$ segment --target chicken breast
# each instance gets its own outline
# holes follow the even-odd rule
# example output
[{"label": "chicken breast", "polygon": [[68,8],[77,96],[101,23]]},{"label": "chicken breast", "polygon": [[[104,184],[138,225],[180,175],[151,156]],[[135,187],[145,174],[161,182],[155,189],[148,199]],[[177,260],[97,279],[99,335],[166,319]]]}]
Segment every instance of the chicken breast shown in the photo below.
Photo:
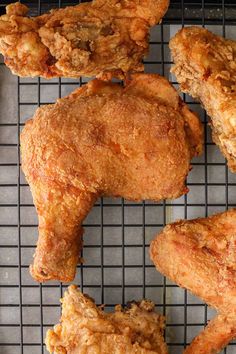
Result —
[{"label": "chicken breast", "polygon": [[169,0],[94,0],[93,2],[83,3],[61,9],[57,9],[38,17],[27,17],[28,8],[19,2],[6,7],[7,14],[0,17],[0,51],[5,57],[5,63],[15,75],[32,77],[39,76],[46,78],[58,77],[101,76],[107,79],[112,76],[123,78],[124,74],[129,71],[143,71],[142,58],[148,54],[149,31],[150,27],[158,23],[167,11]]},{"label": "chicken breast", "polygon": [[167,354],[167,347],[164,341],[163,335],[164,329],[164,317],[154,312],[155,305],[150,301],[145,300],[129,303],[127,307],[123,309],[120,305],[115,306],[115,311],[111,313],[107,313],[103,311],[103,307],[97,307],[92,299],[82,293],[73,285],[66,291],[62,300],[62,314],[60,324],[56,325],[53,330],[48,330],[45,341],[47,348],[50,353],[61,354],[91,354],[109,354],[113,353],[120,354]]},{"label": "chicken breast", "polygon": [[207,354],[218,353],[231,340],[236,336],[236,208],[207,218],[186,221],[188,220],[181,220],[166,226],[162,232],[152,242],[150,248],[150,256],[155,265],[158,270],[180,286],[189,290],[218,311],[219,315],[209,323],[205,330],[198,336],[194,340],[186,350],[185,352],[189,354]]},{"label": "chicken breast", "polygon": [[175,65],[173,66],[172,71],[175,75],[182,91],[190,95],[200,101],[211,118],[211,122],[214,142],[220,147],[221,151],[228,161],[228,165],[232,172],[236,172],[236,41],[225,39],[212,33],[206,29],[195,27],[187,27],[178,32],[170,42],[170,47]]},{"label": "chicken breast", "polygon": [[101,196],[123,197],[130,200],[140,200],[144,199],[159,200],[177,197],[187,192],[185,180],[190,168],[190,159],[202,151],[202,127],[196,115],[191,112],[181,100],[175,90],[166,79],[158,75],[138,74],[133,76],[124,89],[121,85],[95,80],[75,91],[68,97],[58,100],[56,104],[42,107],[37,110],[33,120],[29,120],[23,130],[21,137],[22,167],[32,192],[39,218],[39,240],[31,273],[36,280],[42,281],[52,279],[70,281],[74,278],[76,266],[81,245],[81,224],[96,200]]}]

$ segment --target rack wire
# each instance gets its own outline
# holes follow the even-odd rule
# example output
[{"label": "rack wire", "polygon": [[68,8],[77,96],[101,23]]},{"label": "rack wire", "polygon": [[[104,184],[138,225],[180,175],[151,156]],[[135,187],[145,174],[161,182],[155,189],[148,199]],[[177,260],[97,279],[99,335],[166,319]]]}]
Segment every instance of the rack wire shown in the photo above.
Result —
[{"label": "rack wire", "polygon": [[[204,303],[161,276],[154,268],[149,259],[148,250],[150,241],[166,223],[177,218],[190,218],[203,216],[235,206],[236,196],[235,190],[236,177],[228,171],[226,163],[218,149],[211,141],[207,117],[200,106],[184,95],[184,99],[192,109],[198,111],[202,118],[205,131],[205,148],[203,156],[193,161],[193,169],[188,178],[189,194],[174,201],[164,201],[160,203],[145,202],[139,203],[128,202],[122,199],[113,200],[104,198],[97,202],[84,224],[85,231],[83,256],[86,261],[84,265],[78,266],[77,276],[74,282],[93,297],[98,304],[106,303],[108,310],[113,308],[115,304],[146,297],[155,301],[158,311],[167,316],[166,338],[172,354],[179,354],[206,323],[213,313]],[[55,79],[47,81],[43,79],[22,79],[14,77],[1,62],[0,67],[0,353],[5,354],[39,354],[46,353],[44,339],[46,330],[58,322],[60,314],[59,299],[67,285],[54,282],[38,284],[31,279],[28,269],[34,251],[37,233],[37,219],[28,186],[21,171],[19,135],[26,119],[32,115],[37,106],[54,102],[57,98],[66,95],[79,85],[86,83],[85,77],[79,80]],[[145,62],[146,72],[156,72],[170,78],[169,73],[171,61],[168,45],[169,38],[179,27],[193,24],[205,26],[224,36],[233,36],[236,40],[236,4],[234,0],[197,1],[172,0],[170,8],[161,25],[155,27],[152,31],[150,42],[150,54]],[[38,0],[36,1],[21,1],[29,6],[32,15],[40,14],[53,7],[61,7],[78,3],[78,1],[53,0],[53,1]],[[228,354],[236,352],[235,343],[231,343],[223,352]],[[13,1],[2,1],[0,5],[0,14],[5,12],[5,5]]]}]

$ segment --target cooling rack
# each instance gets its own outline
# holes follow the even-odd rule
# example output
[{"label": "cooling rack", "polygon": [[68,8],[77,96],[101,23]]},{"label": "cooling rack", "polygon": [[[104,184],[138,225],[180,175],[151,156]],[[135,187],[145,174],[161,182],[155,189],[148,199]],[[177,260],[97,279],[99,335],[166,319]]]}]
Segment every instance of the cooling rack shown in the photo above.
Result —
[{"label": "cooling rack", "polygon": [[[203,157],[193,160],[193,169],[189,175],[187,182],[190,191],[188,195],[173,201],[135,203],[117,199],[102,198],[94,207],[84,224],[85,231],[83,256],[85,260],[84,265],[78,266],[75,283],[96,300],[97,304],[106,303],[109,311],[116,304],[146,297],[155,301],[157,310],[167,316],[166,338],[171,354],[179,354],[214,314],[204,303],[161,276],[154,268],[149,259],[148,250],[150,241],[165,224],[178,218],[190,218],[209,215],[236,205],[236,177],[228,171],[225,161],[218,149],[212,142],[207,117],[199,105],[184,95],[184,99],[192,109],[200,114],[204,127],[205,146]],[[29,189],[20,168],[19,135],[26,119],[32,116],[37,106],[54,102],[57,98],[67,94],[77,87],[87,82],[86,77],[79,80],[59,79],[47,80],[41,79],[21,79],[13,76],[2,62],[0,68],[0,354],[39,354],[46,353],[44,339],[46,330],[59,321],[60,311],[59,299],[67,285],[54,282],[38,284],[31,279],[27,268],[31,261],[37,237],[37,219]],[[164,75],[177,85],[169,72],[171,61],[168,45],[169,40],[181,26],[194,24],[204,26],[219,34],[236,39],[236,0],[228,1],[183,1],[172,0],[168,12],[161,25],[155,27],[151,32],[149,57],[145,61],[146,71]],[[78,1],[51,1],[21,1],[29,6],[33,16],[53,8],[76,4]],[[231,343],[223,352],[229,354],[236,353],[235,343]],[[5,13],[5,5],[13,1],[0,1],[0,14]]]}]

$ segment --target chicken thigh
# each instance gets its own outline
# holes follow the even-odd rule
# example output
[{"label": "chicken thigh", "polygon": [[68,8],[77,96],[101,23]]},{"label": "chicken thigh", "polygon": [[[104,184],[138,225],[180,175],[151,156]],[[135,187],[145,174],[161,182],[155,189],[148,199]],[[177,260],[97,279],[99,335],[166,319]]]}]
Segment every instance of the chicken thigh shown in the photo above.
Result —
[{"label": "chicken thigh", "polygon": [[32,77],[39,76],[46,78],[59,77],[100,76],[107,78],[114,76],[122,78],[127,71],[143,71],[142,58],[148,54],[149,33],[150,27],[158,23],[167,11],[170,0],[95,0],[94,1],[80,4],[60,9],[55,9],[48,13],[37,17],[27,17],[28,8],[19,2],[6,7],[7,14],[0,17],[0,52],[4,55],[6,64],[15,75]]},{"label": "chicken thigh", "polygon": [[164,325],[165,320],[164,317],[154,312],[155,305],[150,301],[144,300],[137,302],[131,302],[124,309],[119,305],[116,306],[114,312],[108,313],[104,312],[102,308],[96,306],[93,300],[86,295],[84,295],[73,285],[66,291],[62,300],[62,314],[60,324],[56,325],[53,330],[48,330],[45,342],[50,353],[59,354],[91,354],[110,354],[114,353],[119,354],[167,354],[167,347],[163,339]]}]

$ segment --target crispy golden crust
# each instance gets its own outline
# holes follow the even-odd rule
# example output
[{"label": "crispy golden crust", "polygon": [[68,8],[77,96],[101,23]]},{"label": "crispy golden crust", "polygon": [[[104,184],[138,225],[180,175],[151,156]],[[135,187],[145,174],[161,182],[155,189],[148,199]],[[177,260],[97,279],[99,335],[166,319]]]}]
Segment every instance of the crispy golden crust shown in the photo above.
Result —
[{"label": "crispy golden crust", "polygon": [[222,152],[228,161],[229,168],[236,173],[236,72],[236,42],[234,41],[225,39],[212,33],[205,29],[196,27],[189,27],[181,30],[176,35],[170,42],[170,47],[175,64],[172,70],[180,84],[181,90],[191,95],[199,100],[211,118],[213,133],[213,139],[219,146]]},{"label": "crispy golden crust", "polygon": [[7,14],[0,17],[0,51],[5,57],[5,62],[14,74],[21,76],[40,76],[46,78],[58,77],[62,76],[66,77],[95,76],[99,75],[109,79],[112,75],[123,78],[123,74],[129,71],[143,71],[142,59],[148,53],[148,44],[149,28],[160,21],[168,8],[169,0],[94,0],[93,2],[85,3],[61,9],[54,10],[47,14],[36,17],[27,17],[27,6],[17,3],[7,6]]},{"label": "crispy golden crust", "polygon": [[102,195],[106,195],[134,200],[150,199],[155,200],[178,197],[188,191],[185,185],[185,180],[190,167],[190,158],[199,154],[202,148],[202,126],[196,115],[189,111],[167,80],[157,75],[135,74],[123,89],[120,85],[95,80],[75,91],[68,97],[58,100],[56,104],[42,107],[37,110],[33,120],[28,121],[21,135],[22,167],[30,186],[39,217],[39,240],[31,272],[34,278],[40,281],[54,279],[69,281],[73,279],[78,258],[79,241],[81,237],[81,224],[96,199]]},{"label": "crispy golden crust", "polygon": [[222,316],[219,316],[206,327],[205,331],[198,336],[186,351],[186,353],[202,354],[206,353],[216,353],[232,339],[236,334],[236,226],[236,208],[232,210],[206,218],[199,219],[188,221],[179,221],[165,227],[162,233],[157,236],[152,242],[150,248],[150,254],[151,258],[158,270],[180,286],[186,288],[212,306],[217,309]]},{"label": "crispy golden crust", "polygon": [[220,352],[228,343],[236,337],[236,321],[231,319],[224,315],[218,315],[212,320],[211,320],[204,330],[196,337],[194,339],[190,345],[186,349],[183,354],[216,354]]},{"label": "crispy golden crust", "polygon": [[164,317],[154,312],[154,303],[143,299],[140,303],[132,302],[128,308],[123,309],[120,305],[116,305],[115,312],[109,313],[104,312],[102,308],[98,308],[92,299],[78,291],[75,286],[70,286],[63,296],[62,303],[62,314],[60,324],[56,325],[53,330],[48,331],[46,337],[46,341],[47,348],[50,353],[61,354],[75,354],[79,353],[87,354],[91,353],[96,354],[109,354],[113,353],[120,354],[167,354],[167,347],[163,339],[164,323]]}]

